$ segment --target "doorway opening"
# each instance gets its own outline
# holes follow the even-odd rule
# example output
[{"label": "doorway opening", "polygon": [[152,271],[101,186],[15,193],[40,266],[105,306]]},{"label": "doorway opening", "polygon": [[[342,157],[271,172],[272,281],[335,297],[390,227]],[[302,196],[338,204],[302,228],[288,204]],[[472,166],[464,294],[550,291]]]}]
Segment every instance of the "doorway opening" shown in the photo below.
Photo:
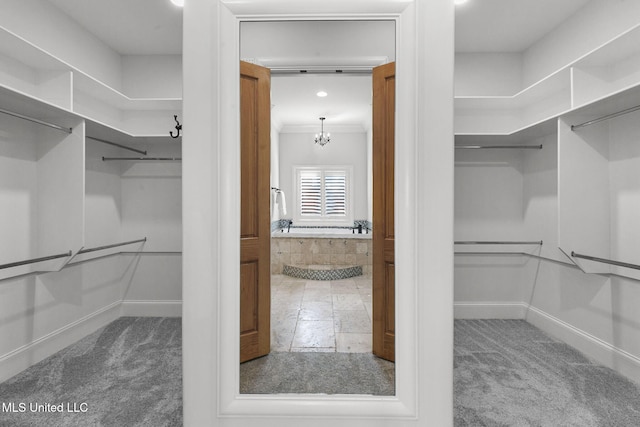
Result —
[{"label": "doorway opening", "polygon": [[[271,354],[291,353],[282,358],[290,362],[302,353],[316,353],[315,360],[326,359],[328,365],[336,365],[338,359],[327,359],[328,354],[365,354],[374,364],[382,361],[372,356],[373,295],[373,209],[373,189],[372,67],[395,60],[395,26],[393,21],[289,21],[285,22],[242,22],[241,27],[241,58],[267,67],[271,70],[270,193],[271,238],[270,313]],[[344,216],[325,218],[324,182],[327,172],[331,177],[348,170],[344,177]],[[303,208],[303,180],[300,169],[316,174],[319,190],[319,211],[309,215]],[[314,135],[319,132],[318,117],[325,117],[324,128],[331,133],[331,142],[323,147],[314,143]],[[390,390],[362,392],[339,389],[335,393],[377,394],[393,395],[393,379]],[[394,366],[390,364],[380,367],[383,376],[393,378]],[[393,282],[393,258],[390,269],[382,272]],[[339,45],[326,40],[328,36],[343,41]],[[391,191],[391,231],[392,235],[393,199]],[[385,295],[388,303],[393,304],[394,296]],[[393,329],[393,316],[385,322]],[[304,389],[298,392],[324,392]]]}]

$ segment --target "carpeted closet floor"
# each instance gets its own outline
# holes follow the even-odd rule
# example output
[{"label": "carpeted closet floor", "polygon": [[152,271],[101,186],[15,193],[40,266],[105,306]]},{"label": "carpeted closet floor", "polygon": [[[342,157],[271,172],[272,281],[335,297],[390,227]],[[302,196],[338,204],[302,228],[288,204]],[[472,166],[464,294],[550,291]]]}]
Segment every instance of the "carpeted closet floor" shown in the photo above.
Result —
[{"label": "carpeted closet floor", "polygon": [[[463,320],[455,322],[454,377],[454,400],[455,426],[640,426],[640,386],[601,366],[592,363],[572,348],[553,339],[524,321],[502,320]],[[121,318],[71,346],[46,359],[0,385],[0,425],[4,427],[23,426],[182,426],[181,319],[165,318]],[[242,365],[244,376],[240,386],[244,392],[259,393],[278,392],[277,387],[290,387],[297,379],[301,388],[284,392],[315,392],[312,370],[318,366],[312,354],[321,358],[340,357],[345,360],[330,359],[337,377],[353,371],[354,362],[361,367],[354,371],[365,373],[378,368],[382,378],[386,375],[384,365],[371,356],[334,353],[280,353],[280,360],[265,358]],[[29,404],[76,404],[76,412],[56,412],[31,412]],[[318,376],[317,384],[324,382],[325,392],[332,393],[332,382]],[[27,406],[25,412],[19,412],[21,402]],[[7,411],[12,403],[17,412]],[[286,365],[288,372],[277,371]],[[353,393],[363,393],[362,389],[354,389]]]}]

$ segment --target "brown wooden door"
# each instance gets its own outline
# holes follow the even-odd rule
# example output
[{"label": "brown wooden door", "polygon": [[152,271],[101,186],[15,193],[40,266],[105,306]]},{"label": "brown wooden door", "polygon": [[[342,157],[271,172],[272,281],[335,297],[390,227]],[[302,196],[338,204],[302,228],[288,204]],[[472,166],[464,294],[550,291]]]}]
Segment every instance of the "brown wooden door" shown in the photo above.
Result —
[{"label": "brown wooden door", "polygon": [[240,361],[243,362],[268,354],[270,349],[270,149],[270,70],[241,61],[240,68],[241,183],[240,276]]},{"label": "brown wooden door", "polygon": [[395,288],[394,235],[394,143],[395,117],[395,62],[374,68],[373,73],[373,235],[373,269],[372,273],[373,323],[373,353],[377,356],[391,361],[395,361]]}]

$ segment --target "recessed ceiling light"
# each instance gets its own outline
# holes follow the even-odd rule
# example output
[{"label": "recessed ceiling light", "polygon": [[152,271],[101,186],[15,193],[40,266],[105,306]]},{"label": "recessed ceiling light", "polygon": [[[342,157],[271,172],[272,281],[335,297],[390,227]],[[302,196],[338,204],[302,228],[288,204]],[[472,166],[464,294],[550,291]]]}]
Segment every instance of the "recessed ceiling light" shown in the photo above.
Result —
[{"label": "recessed ceiling light", "polygon": [[465,3],[468,1],[466,0],[454,0],[454,4],[456,5],[460,5]]},{"label": "recessed ceiling light", "polygon": [[318,93],[317,91],[317,96],[320,97],[325,97],[329,94],[327,92],[323,91],[319,91]]},{"label": "recessed ceiling light", "polygon": [[[184,6],[184,0],[171,0],[172,3],[177,6],[182,7]],[[457,1],[459,0],[455,0]]]}]

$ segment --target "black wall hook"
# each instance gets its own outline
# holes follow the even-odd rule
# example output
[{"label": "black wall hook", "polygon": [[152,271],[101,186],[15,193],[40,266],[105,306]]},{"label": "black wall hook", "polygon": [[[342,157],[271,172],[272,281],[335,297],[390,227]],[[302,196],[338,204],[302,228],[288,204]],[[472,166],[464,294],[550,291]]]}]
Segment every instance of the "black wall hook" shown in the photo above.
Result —
[{"label": "black wall hook", "polygon": [[174,136],[172,131],[169,132],[171,137],[175,139],[179,137],[180,137],[180,132],[182,128],[182,126],[178,120],[177,119],[177,115],[174,115],[174,119],[177,124],[175,127],[175,128],[177,131],[176,135]]}]

